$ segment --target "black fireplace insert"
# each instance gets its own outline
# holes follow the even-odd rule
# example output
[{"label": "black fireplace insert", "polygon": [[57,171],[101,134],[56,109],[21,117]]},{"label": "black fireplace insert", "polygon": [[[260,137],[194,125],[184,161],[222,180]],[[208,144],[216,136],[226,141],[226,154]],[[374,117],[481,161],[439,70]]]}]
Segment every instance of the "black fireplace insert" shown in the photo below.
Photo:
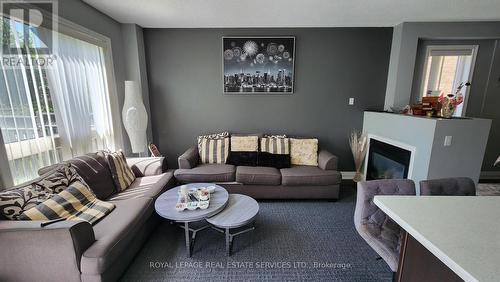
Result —
[{"label": "black fireplace insert", "polygon": [[408,175],[411,155],[411,151],[371,138],[370,141],[370,145],[368,154],[367,167],[366,180],[387,179],[406,179]]}]

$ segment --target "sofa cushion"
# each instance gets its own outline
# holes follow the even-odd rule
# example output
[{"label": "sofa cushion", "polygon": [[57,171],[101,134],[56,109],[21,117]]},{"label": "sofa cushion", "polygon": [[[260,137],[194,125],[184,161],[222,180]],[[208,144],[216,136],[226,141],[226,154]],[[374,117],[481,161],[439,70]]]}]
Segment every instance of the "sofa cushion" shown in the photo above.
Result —
[{"label": "sofa cushion", "polygon": [[[71,164],[75,167],[77,172],[88,185],[95,194],[96,194],[97,198],[103,200],[107,198],[115,192],[115,185],[109,167],[105,158],[102,154],[94,153],[91,153],[73,158],[65,162]],[[43,175],[55,169],[59,164],[53,165],[41,168],[38,172],[39,175]]]},{"label": "sofa cushion", "polygon": [[127,160],[127,164],[130,166],[136,177],[151,176],[160,174],[166,171],[168,166],[167,161],[165,157],[128,157]]},{"label": "sofa cushion", "polygon": [[259,138],[258,136],[252,136],[248,135],[250,136],[231,136],[230,139],[231,145],[230,143],[230,148],[232,152],[257,152],[259,147],[259,146],[258,142]]},{"label": "sofa cushion", "polygon": [[291,164],[290,154],[274,154],[266,152],[259,152],[258,159],[258,166],[267,167],[271,167],[279,169],[286,168],[290,168]]},{"label": "sofa cushion", "polygon": [[259,145],[258,141],[259,137],[254,135],[250,135],[248,136],[231,136],[231,142],[229,156],[226,163],[231,164],[237,166],[257,166]]},{"label": "sofa cushion", "polygon": [[202,182],[230,182],[235,181],[235,165],[218,164],[203,164],[191,169],[177,169],[174,173],[176,179],[183,183]]},{"label": "sofa cushion", "polygon": [[107,198],[115,192],[115,185],[113,181],[112,175],[106,160],[103,156],[96,153],[91,153],[93,154],[88,154],[74,158],[68,161],[70,163],[75,167],[78,173],[89,186],[96,195],[98,199],[103,200]]},{"label": "sofa cushion", "polygon": [[147,176],[136,178],[132,184],[126,190],[116,194],[112,195],[108,200],[125,200],[144,197],[149,198],[155,199],[162,193],[166,191],[168,182],[172,180],[173,176],[173,172],[167,172],[162,174],[151,176]]},{"label": "sofa cushion", "polygon": [[293,166],[290,168],[285,168],[280,170],[282,177],[282,185],[331,185],[339,184],[341,181],[341,176],[340,172],[332,170],[323,170],[316,166]]},{"label": "sofa cushion", "polygon": [[117,191],[122,191],[128,188],[133,181],[134,181],[136,177],[134,173],[128,164],[125,155],[121,150],[117,152],[105,153],[106,155],[107,162],[109,166]]},{"label": "sofa cushion", "polygon": [[261,138],[261,152],[265,152],[273,154],[289,155],[290,153],[290,143],[289,138],[286,138],[286,135],[276,135],[270,136],[266,135],[265,137]]},{"label": "sofa cushion", "polygon": [[81,269],[82,273],[91,274],[98,274],[102,273],[116,261],[120,259],[121,254],[126,250],[138,231],[154,211],[154,201],[150,198],[138,198],[120,201],[111,201],[116,207],[112,212],[100,221],[93,227],[96,241],[84,252],[81,261]]},{"label": "sofa cushion", "polygon": [[198,149],[201,163],[206,164],[225,164],[229,154],[230,140],[228,131],[223,133],[213,134],[208,135],[198,136]]},{"label": "sofa cushion", "polygon": [[259,153],[258,151],[252,152],[236,152],[230,151],[229,154],[227,161],[227,164],[231,164],[237,166],[256,166],[258,163],[258,159]]},{"label": "sofa cushion", "polygon": [[238,166],[236,170],[236,181],[240,183],[246,184],[265,185],[281,185],[281,175],[279,170],[275,168],[269,167],[258,167],[242,166]]},{"label": "sofa cushion", "polygon": [[305,165],[318,166],[318,139],[314,138],[308,139],[290,138],[290,145],[291,165]]}]

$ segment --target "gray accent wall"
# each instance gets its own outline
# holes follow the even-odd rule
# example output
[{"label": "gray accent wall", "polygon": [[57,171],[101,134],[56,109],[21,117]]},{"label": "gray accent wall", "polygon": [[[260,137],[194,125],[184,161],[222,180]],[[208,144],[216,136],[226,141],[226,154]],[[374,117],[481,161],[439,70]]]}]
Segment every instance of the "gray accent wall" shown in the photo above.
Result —
[{"label": "gray accent wall", "polygon": [[[189,147],[194,146],[198,135],[226,130],[235,133],[253,133],[257,132],[319,137],[320,145],[340,157],[340,170],[354,170],[353,162],[348,143],[348,135],[352,129],[362,130],[363,111],[367,109],[383,109],[393,28],[291,28],[287,29],[144,29],[144,40],[148,73],[153,140],[168,160],[169,166],[177,167],[176,158]],[[235,36],[292,35],[296,37],[295,78],[295,93],[288,95],[223,95],[222,90],[222,36]],[[349,97],[355,97],[355,106],[348,106]]]}]

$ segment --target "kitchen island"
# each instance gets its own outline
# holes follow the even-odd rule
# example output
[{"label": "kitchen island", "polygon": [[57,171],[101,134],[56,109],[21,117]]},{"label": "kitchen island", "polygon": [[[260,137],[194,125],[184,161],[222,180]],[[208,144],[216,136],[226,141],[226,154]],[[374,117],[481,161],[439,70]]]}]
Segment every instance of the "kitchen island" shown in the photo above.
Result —
[{"label": "kitchen island", "polygon": [[403,229],[405,230],[401,247],[401,252],[398,270],[395,281],[500,281],[500,222],[498,218],[500,214],[500,196],[473,196],[469,197],[461,196],[375,196],[374,203]]}]

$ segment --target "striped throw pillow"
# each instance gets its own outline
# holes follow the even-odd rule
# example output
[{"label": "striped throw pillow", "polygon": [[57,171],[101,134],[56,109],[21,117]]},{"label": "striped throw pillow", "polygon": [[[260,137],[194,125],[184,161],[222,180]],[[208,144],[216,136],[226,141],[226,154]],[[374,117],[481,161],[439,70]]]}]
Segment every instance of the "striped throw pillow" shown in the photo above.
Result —
[{"label": "striped throw pillow", "polygon": [[98,200],[96,196],[84,182],[78,181],[74,182],[66,189],[34,207],[24,212],[19,218],[22,220],[51,220],[63,218],[67,220],[82,220],[93,224],[103,217],[110,213],[115,208],[114,204]]},{"label": "striped throw pillow", "polygon": [[118,191],[119,192],[123,191],[129,187],[135,179],[135,175],[130,167],[126,162],[126,158],[122,151],[117,151],[119,152],[106,153],[107,161],[110,168],[115,185]]},{"label": "striped throw pillow", "polygon": [[198,137],[198,149],[201,163],[206,164],[225,164],[229,153],[230,142],[229,133],[224,131],[223,133],[201,136]]},{"label": "striped throw pillow", "polygon": [[290,154],[290,151],[289,138],[287,138],[283,135],[284,136],[266,136],[262,138],[261,139],[261,152],[265,152],[273,154],[277,154],[286,155]]}]

